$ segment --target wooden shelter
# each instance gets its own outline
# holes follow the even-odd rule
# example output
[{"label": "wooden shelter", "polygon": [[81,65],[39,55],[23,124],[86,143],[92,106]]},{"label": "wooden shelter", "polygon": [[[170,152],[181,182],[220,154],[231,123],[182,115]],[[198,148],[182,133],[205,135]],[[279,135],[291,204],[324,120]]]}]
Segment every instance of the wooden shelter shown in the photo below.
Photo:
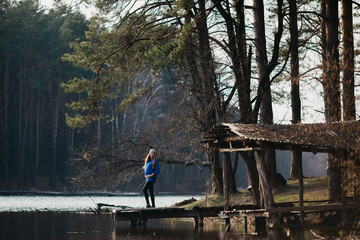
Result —
[{"label": "wooden shelter", "polygon": [[220,151],[238,151],[255,150],[261,148],[274,148],[284,150],[298,150],[315,153],[320,152],[327,152],[332,153],[340,151],[351,151],[355,152],[359,151],[360,143],[360,121],[352,121],[348,122],[319,123],[309,124],[273,125],[245,124],[240,124],[224,123],[214,127],[204,135],[203,139],[207,143],[207,147],[219,148]]},{"label": "wooden shelter", "polygon": [[[264,148],[271,148],[285,150],[297,150],[305,152],[311,152],[315,154],[319,152],[323,152],[335,154],[340,154],[345,159],[349,159],[349,156],[357,156],[360,148],[360,121],[350,121],[346,122],[319,123],[309,124],[275,125],[244,124],[223,123],[210,129],[202,138],[206,144],[207,148],[216,148],[223,152],[246,151],[254,151],[257,168],[259,173],[260,183],[263,187],[266,208],[271,209],[274,203],[271,186],[267,173],[264,161]],[[302,168],[299,181],[299,204],[303,207],[303,191]],[[359,184],[355,178],[355,183],[351,184],[353,188],[353,192],[359,192]],[[228,201],[228,191],[224,192],[225,201]],[[345,169],[354,171],[356,168],[347,166]],[[227,185],[227,177],[224,177],[224,189]],[[357,165],[352,157],[354,161],[350,161],[352,166]],[[223,168],[226,170],[227,163],[223,163]],[[228,160],[224,157],[224,162]]]}]

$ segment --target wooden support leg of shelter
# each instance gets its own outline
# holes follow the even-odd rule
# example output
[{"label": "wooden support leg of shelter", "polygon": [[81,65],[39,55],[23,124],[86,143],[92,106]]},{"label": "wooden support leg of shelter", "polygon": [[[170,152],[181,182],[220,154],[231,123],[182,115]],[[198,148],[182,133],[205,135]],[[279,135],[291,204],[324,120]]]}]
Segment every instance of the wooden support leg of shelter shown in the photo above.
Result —
[{"label": "wooden support leg of shelter", "polygon": [[[229,194],[228,175],[228,165],[230,152],[224,152],[223,155],[223,184],[224,202],[224,211],[228,211],[229,209]],[[225,230],[226,228],[225,232],[229,232],[230,230],[230,218],[225,218],[225,226],[226,224]]]},{"label": "wooden support leg of shelter", "polygon": [[[300,164],[296,167],[298,167],[298,173],[299,191],[299,206],[302,207],[303,207],[303,194],[304,190],[303,181],[303,172],[302,161],[302,157],[301,157],[297,160],[299,160],[298,164]],[[303,225],[304,221],[304,217],[305,215],[303,211],[301,211],[300,220],[300,221]]]},{"label": "wooden support leg of shelter", "polygon": [[200,210],[196,208],[193,208],[193,209],[195,212],[197,216],[197,217],[194,218],[196,228],[197,227],[203,227],[204,223],[203,222],[203,218],[201,213],[199,212]]},{"label": "wooden support leg of shelter", "polygon": [[342,187],[341,186],[342,191],[341,200],[342,205],[341,214],[341,222],[342,226],[345,226],[347,221],[346,220],[347,216],[347,211],[343,209],[344,205],[347,203],[347,199],[348,181],[348,175],[345,173],[348,173],[348,169],[347,169],[349,158],[350,157],[346,154],[344,154],[343,158],[343,162],[344,163],[340,164],[341,168],[341,177],[342,177],[341,181]]},{"label": "wooden support leg of shelter", "polygon": [[230,232],[230,218],[226,218],[225,221],[225,232]]},{"label": "wooden support leg of shelter", "polygon": [[140,225],[146,225],[147,221],[147,219],[143,212],[141,211],[140,210],[138,219],[137,224]]},{"label": "wooden support leg of shelter", "polygon": [[223,184],[224,202],[224,211],[228,211],[229,209],[229,193],[228,176],[228,167],[229,157],[230,153],[228,152],[223,152]]},{"label": "wooden support leg of shelter", "polygon": [[133,226],[138,224],[138,218],[136,217],[131,217],[130,220],[130,225]]},{"label": "wooden support leg of shelter", "polygon": [[258,234],[262,234],[266,233],[266,218],[262,217],[255,217],[255,232],[260,233]]},{"label": "wooden support leg of shelter", "polygon": [[[274,203],[273,193],[271,184],[270,179],[266,170],[266,167],[264,158],[265,152],[262,150],[256,150],[254,153],[257,167],[260,179],[260,183],[262,188],[263,193],[265,202],[265,208],[268,209],[272,208]],[[268,223],[269,227],[273,227],[278,221],[278,218],[276,214],[272,213],[271,212],[268,221]]]},{"label": "wooden support leg of shelter", "polygon": [[244,233],[246,234],[248,232],[247,229],[248,228],[247,223],[247,216],[244,216]]}]

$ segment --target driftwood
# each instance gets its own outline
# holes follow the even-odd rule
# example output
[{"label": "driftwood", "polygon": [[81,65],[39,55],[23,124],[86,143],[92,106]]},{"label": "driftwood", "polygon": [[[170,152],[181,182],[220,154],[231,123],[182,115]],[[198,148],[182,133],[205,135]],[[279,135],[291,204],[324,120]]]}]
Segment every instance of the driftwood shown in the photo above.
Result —
[{"label": "driftwood", "polygon": [[195,198],[192,198],[185,200],[178,203],[176,203],[173,205],[171,206],[174,207],[178,207],[186,205],[196,201],[196,200]]}]

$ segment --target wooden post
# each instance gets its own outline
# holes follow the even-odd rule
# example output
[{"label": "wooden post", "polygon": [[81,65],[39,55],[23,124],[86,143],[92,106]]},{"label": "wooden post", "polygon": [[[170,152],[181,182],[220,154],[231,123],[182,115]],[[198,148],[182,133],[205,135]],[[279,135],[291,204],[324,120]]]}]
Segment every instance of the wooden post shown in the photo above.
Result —
[{"label": "wooden post", "polygon": [[348,166],[349,156],[347,152],[345,151],[339,158],[339,159],[343,159],[342,164],[340,162],[341,172],[341,187],[342,191],[341,202],[342,207],[341,212],[342,222],[342,226],[345,226],[346,224],[346,211],[344,210],[344,206],[347,202],[347,193],[348,183],[347,178],[349,177],[348,172]]},{"label": "wooden post", "polygon": [[255,217],[255,232],[256,232],[260,235],[264,235],[266,232],[266,219],[263,217]]},{"label": "wooden post", "polygon": [[225,232],[230,232],[230,218],[225,218]]},{"label": "wooden post", "polygon": [[[258,150],[254,152],[255,156],[256,163],[259,175],[261,185],[264,197],[265,203],[265,208],[268,209],[272,208],[274,203],[273,193],[271,184],[270,179],[266,170],[266,167],[264,158],[265,152],[262,150]],[[274,214],[270,214],[269,221],[269,227],[273,227],[274,225],[277,221],[277,216]]]},{"label": "wooden post", "polygon": [[247,216],[244,216],[243,220],[244,218],[244,232],[246,235],[247,231]]},{"label": "wooden post", "polygon": [[[228,211],[229,209],[229,195],[228,178],[228,166],[229,156],[227,156],[231,153],[227,152],[224,152],[223,155],[223,184],[224,202],[224,211]],[[226,218],[225,221],[226,228],[225,232],[229,232],[230,230],[230,218]]]},{"label": "wooden post", "polygon": [[231,153],[227,152],[224,152],[223,155],[223,184],[224,202],[224,211],[228,211],[229,209],[229,194],[228,177],[228,166],[229,156],[227,156]]},{"label": "wooden post", "polygon": [[201,208],[197,207],[195,207],[194,206],[193,211],[195,211],[197,217],[195,217],[195,224],[197,228],[198,226],[202,227],[204,226],[203,219],[203,214],[200,212],[202,211]]},{"label": "wooden post", "polygon": [[[302,207],[303,207],[303,194],[304,190],[303,181],[303,172],[302,161],[302,157],[298,159],[298,164],[300,164],[296,167],[298,167],[298,173],[299,191],[299,206]],[[301,211],[300,222],[303,223],[304,219],[304,211]]]}]

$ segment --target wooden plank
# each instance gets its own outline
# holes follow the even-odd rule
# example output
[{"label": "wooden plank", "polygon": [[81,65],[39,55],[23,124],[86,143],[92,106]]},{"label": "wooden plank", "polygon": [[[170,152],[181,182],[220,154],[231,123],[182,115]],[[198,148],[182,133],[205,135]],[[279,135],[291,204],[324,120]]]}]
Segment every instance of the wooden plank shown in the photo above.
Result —
[{"label": "wooden plank", "polygon": [[[189,211],[183,208],[153,208],[131,209],[123,209],[113,210],[113,219],[116,221],[129,221],[134,224],[145,224],[147,219],[175,218],[193,218],[196,222],[202,224],[203,218],[208,217],[219,217],[219,212],[223,211],[223,207],[195,207]],[[250,210],[253,209],[258,209],[258,206],[251,204],[243,205],[230,206],[233,208]]]},{"label": "wooden plank", "polygon": [[333,211],[345,209],[360,209],[360,203],[356,203],[358,204],[343,204],[345,205],[339,204],[335,204],[317,205],[298,207],[278,207],[266,209],[268,212],[275,213],[282,213],[291,212],[302,211],[306,212],[310,211],[314,212],[329,211]]},{"label": "wooden plank", "polygon": [[139,218],[148,219],[172,218],[193,218],[200,221],[205,217],[217,217],[219,212],[224,209],[222,207],[210,208],[202,208],[194,208],[190,210],[187,210],[183,208],[154,208],[134,209],[116,210],[114,213],[114,220],[117,221],[127,220],[134,221]]}]

